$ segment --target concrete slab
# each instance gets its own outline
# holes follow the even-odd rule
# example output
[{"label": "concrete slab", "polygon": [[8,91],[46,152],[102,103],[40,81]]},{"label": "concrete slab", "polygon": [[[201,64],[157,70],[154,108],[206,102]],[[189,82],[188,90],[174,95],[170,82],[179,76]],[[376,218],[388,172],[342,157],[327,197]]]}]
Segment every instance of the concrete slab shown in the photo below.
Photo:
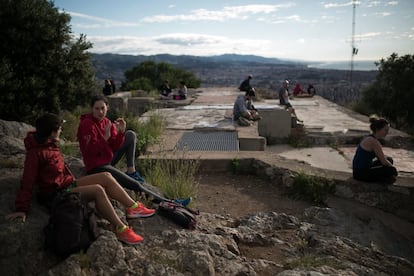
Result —
[{"label": "concrete slab", "polygon": [[272,146],[267,146],[267,151],[271,152],[276,153],[285,158],[297,160],[301,162],[305,162],[312,166],[323,169],[337,171],[352,172],[348,156],[345,156],[336,150],[330,147],[319,147],[299,148],[295,148],[288,145],[274,145]]},{"label": "concrete slab", "polygon": [[[299,98],[292,100],[292,104],[295,108],[298,115],[303,121],[307,136],[321,140],[321,145],[309,148],[294,148],[287,145],[276,145],[263,147],[262,151],[255,151],[249,146],[249,151],[242,151],[235,153],[212,152],[190,153],[193,157],[199,154],[199,158],[204,159],[205,166],[210,159],[213,164],[215,159],[228,162],[234,158],[258,158],[267,162],[281,163],[281,157],[290,160],[297,160],[299,165],[295,168],[300,169],[300,164],[305,163],[313,167],[331,171],[342,172],[348,177],[351,172],[352,160],[356,145],[360,138],[369,133],[369,123],[367,117],[346,109],[318,96],[310,98]],[[148,118],[153,112],[157,112],[165,118],[167,127],[165,140],[169,146],[163,146],[164,150],[172,150],[184,132],[205,129],[213,131],[239,131],[229,116],[236,97],[242,93],[233,88],[203,88],[194,101],[189,105],[184,107],[159,109],[143,114],[141,119]],[[385,146],[384,152],[394,158],[397,167],[407,179],[403,181],[403,185],[414,187],[414,152],[406,149],[397,149]],[[280,108],[276,99],[267,99],[253,104],[259,109],[263,110]],[[391,129],[387,139],[407,139],[408,135],[395,129]],[[356,142],[347,145],[351,141]]]}]

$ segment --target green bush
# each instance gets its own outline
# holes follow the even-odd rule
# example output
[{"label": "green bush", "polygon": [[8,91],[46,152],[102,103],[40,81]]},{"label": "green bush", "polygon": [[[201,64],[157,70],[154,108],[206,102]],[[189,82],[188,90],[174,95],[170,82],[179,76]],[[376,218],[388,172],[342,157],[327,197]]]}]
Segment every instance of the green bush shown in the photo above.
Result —
[{"label": "green bush", "polygon": [[[140,167],[143,171],[146,181],[151,184],[160,188],[163,193],[169,198],[180,198],[195,197],[197,191],[198,183],[195,176],[199,167],[199,161],[184,158],[185,153],[183,151],[182,155],[175,158],[162,157],[157,159],[151,159],[140,160]],[[178,152],[172,155],[177,156]]]},{"label": "green bush", "polygon": [[294,176],[294,178],[292,186],[288,188],[288,195],[295,199],[301,199],[306,200],[319,205],[324,205],[328,194],[335,192],[335,185],[333,181],[322,177],[318,176],[309,175],[303,172],[301,172]]}]

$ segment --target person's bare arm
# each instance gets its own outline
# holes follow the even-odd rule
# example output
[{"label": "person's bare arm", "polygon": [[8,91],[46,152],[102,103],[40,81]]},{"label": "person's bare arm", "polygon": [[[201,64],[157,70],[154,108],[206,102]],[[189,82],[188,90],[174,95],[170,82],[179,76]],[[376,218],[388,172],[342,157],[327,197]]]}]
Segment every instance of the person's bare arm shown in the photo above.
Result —
[{"label": "person's bare arm", "polygon": [[380,161],[382,165],[391,167],[393,166],[386,158],[383,152],[382,146],[381,145],[379,141],[375,139],[371,139],[370,143],[371,143],[372,150],[373,150],[378,160]]}]

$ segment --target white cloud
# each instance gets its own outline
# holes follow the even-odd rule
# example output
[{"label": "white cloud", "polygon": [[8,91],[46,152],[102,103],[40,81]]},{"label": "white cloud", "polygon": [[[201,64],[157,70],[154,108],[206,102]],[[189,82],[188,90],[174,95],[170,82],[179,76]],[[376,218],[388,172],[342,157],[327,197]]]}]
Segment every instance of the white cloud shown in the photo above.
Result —
[{"label": "white cloud", "polygon": [[375,15],[383,17],[389,16],[392,14],[389,12],[381,12],[379,13],[375,13]]},{"label": "white cloud", "polygon": [[93,52],[98,53],[112,53],[138,55],[150,55],[162,53],[168,53],[176,55],[197,55],[201,56],[222,54],[231,52],[241,54],[253,54],[268,56],[272,50],[275,57],[281,54],[275,51],[268,40],[240,39],[229,38],[227,37],[198,34],[184,33],[176,33],[152,37],[116,36],[117,37],[92,36],[88,36],[88,40],[93,43]]},{"label": "white cloud", "polygon": [[135,23],[123,22],[115,21],[104,18],[93,16],[88,15],[80,13],[72,12],[66,12],[64,13],[68,13],[71,17],[75,18],[74,17],[83,19],[88,20],[95,23],[73,23],[74,26],[77,27],[86,29],[101,28],[124,27],[135,27],[140,25],[139,23]]},{"label": "white cloud", "polygon": [[388,6],[395,6],[399,4],[399,2],[397,1],[390,1],[385,4]]},{"label": "white cloud", "polygon": [[223,21],[235,19],[246,19],[252,15],[263,14],[268,14],[273,13],[283,8],[293,7],[296,4],[290,3],[285,4],[275,5],[256,5],[234,6],[225,7],[220,10],[214,10],[200,9],[194,10],[187,14],[177,15],[157,15],[143,18],[141,22],[152,23],[163,23],[179,21],[199,21],[203,20],[208,21]]},{"label": "white cloud", "polygon": [[[349,2],[343,3],[328,3],[324,4],[324,7],[327,8],[331,8],[346,7],[354,5],[352,1]],[[358,1],[356,1],[355,4],[360,4],[360,2]]]},{"label": "white cloud", "polygon": [[369,33],[368,33],[357,35],[355,37],[356,40],[360,40],[361,41],[366,40],[370,40],[376,37],[382,36],[380,32],[371,32]]}]

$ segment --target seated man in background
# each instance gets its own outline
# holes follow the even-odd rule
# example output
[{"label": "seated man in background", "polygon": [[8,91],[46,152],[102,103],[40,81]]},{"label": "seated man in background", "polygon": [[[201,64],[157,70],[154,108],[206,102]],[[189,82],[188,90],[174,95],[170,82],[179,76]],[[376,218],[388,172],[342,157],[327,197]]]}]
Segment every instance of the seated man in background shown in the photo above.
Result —
[{"label": "seated man in background", "polygon": [[289,82],[288,80],[284,80],[278,92],[279,99],[280,105],[281,105],[285,106],[286,110],[288,110],[291,114],[298,122],[302,123],[303,121],[298,119],[295,110],[289,101],[289,89],[288,91]]},{"label": "seated man in background", "polygon": [[236,100],[234,104],[233,111],[233,120],[239,122],[237,123],[241,126],[247,126],[251,125],[250,121],[256,121],[262,119],[256,109],[253,109],[253,105],[251,104],[251,100],[255,97],[255,93],[254,90],[250,90],[245,93],[245,95],[239,95]]},{"label": "seated man in background", "polygon": [[169,85],[169,81],[167,80],[166,79],[162,85],[161,84],[160,91],[160,99],[166,100],[171,99],[172,99],[172,90]]}]

